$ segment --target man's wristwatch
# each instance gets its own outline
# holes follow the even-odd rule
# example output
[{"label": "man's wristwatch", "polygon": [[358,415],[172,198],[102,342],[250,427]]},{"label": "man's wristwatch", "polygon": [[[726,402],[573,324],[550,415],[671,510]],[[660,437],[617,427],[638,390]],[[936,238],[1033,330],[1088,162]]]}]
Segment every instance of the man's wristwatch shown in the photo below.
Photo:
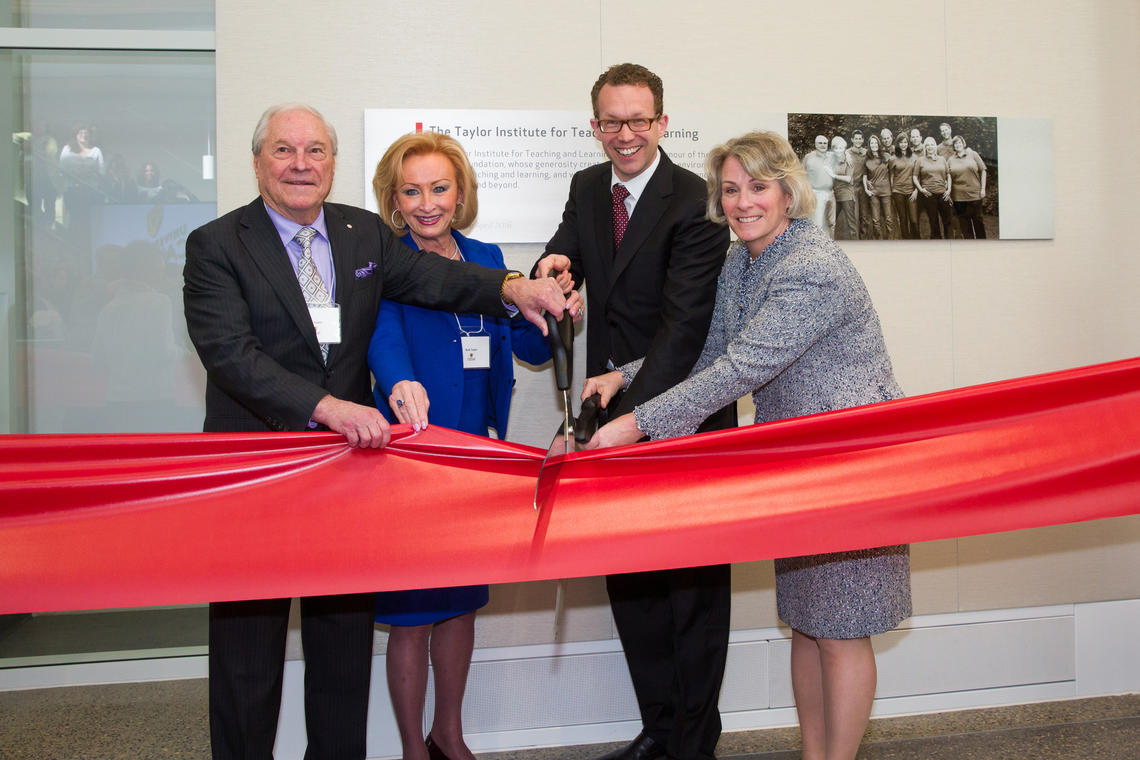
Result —
[{"label": "man's wristwatch", "polygon": [[524,277],[523,273],[516,271],[509,271],[505,276],[500,287],[500,296],[503,303],[509,306],[513,306],[515,302],[507,297],[505,288],[508,282],[512,280]]}]

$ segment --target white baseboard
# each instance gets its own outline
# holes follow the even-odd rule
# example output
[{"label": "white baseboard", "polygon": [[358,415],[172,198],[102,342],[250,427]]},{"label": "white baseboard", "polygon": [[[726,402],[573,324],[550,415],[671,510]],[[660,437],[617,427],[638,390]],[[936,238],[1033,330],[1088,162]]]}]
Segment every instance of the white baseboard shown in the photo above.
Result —
[{"label": "white baseboard", "polygon": [[0,691],[9,691],[60,687],[206,678],[208,674],[208,664],[206,655],[165,657],[143,659],[17,667],[0,669]]}]

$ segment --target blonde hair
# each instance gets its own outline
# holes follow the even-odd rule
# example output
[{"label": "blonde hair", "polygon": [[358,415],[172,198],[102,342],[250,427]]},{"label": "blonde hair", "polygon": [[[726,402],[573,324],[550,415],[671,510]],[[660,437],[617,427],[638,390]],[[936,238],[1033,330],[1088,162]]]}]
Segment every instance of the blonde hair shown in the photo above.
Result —
[{"label": "blonde hair", "polygon": [[706,167],[708,194],[707,199],[707,215],[712,222],[723,223],[725,218],[721,201],[721,181],[724,162],[730,157],[736,158],[751,177],[764,181],[777,181],[790,199],[787,216],[792,219],[808,218],[812,215],[816,204],[815,195],[810,186],[802,163],[787,140],[775,132],[757,131],[740,136],[712,149],[706,158]]},{"label": "blonde hair", "polygon": [[407,229],[401,216],[398,226],[394,219],[398,212],[393,196],[398,185],[403,182],[402,169],[405,159],[412,156],[439,154],[447,158],[453,167],[462,200],[452,219],[452,229],[463,230],[473,225],[478,214],[477,183],[474,171],[462,146],[453,137],[431,131],[403,135],[391,144],[377,165],[372,183],[381,218],[395,233],[402,235]]}]

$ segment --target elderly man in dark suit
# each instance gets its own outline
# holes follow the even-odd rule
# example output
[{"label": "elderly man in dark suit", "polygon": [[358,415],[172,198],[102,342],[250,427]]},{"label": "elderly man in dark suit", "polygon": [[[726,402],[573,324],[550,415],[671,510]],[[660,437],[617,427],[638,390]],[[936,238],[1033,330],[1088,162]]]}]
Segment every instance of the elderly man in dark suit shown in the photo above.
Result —
[{"label": "elderly man in dark suit", "polygon": [[[541,309],[580,311],[580,302],[565,298],[555,282],[537,283],[520,276],[409,251],[374,214],[357,208],[324,202],[332,185],[337,145],[335,131],[315,109],[300,103],[268,108],[253,133],[253,162],[260,198],[194,231],[187,239],[184,296],[188,331],[207,372],[205,431],[211,432],[331,430],[343,434],[350,446],[379,448],[389,441],[389,425],[373,403],[366,354],[381,297],[426,307],[504,315],[515,309],[542,326]],[[289,599],[211,603],[209,649],[211,743],[214,758],[272,758],[280,700]],[[305,663],[306,760],[364,758],[371,657],[373,594],[304,597],[300,602]],[[311,492],[296,495],[321,510],[321,483],[313,482]]]},{"label": "elderly man in dark suit", "polygon": [[[640,65],[616,64],[600,76],[592,89],[593,129],[610,161],[575,174],[561,224],[532,272],[537,277],[556,276],[565,287],[585,282],[592,307],[587,329],[587,375],[592,376],[642,357],[643,369],[624,394],[609,401],[610,417],[623,414],[685,379],[697,359],[710,325],[717,280],[729,242],[727,229],[705,220],[705,181],[673,163],[657,145],[668,124],[660,78]],[[631,744],[605,756],[605,760],[711,759],[721,730],[718,700],[727,650],[730,597],[729,565],[608,576],[606,585],[641,712],[643,731]],[[735,426],[734,403],[709,417],[702,430]]]}]

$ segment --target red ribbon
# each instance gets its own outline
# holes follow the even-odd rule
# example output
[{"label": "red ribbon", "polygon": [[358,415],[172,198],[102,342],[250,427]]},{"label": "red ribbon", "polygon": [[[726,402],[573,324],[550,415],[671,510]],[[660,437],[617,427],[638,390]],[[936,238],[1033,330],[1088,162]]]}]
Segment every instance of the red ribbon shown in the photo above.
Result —
[{"label": "red ribbon", "polygon": [[555,486],[541,515],[531,505],[543,451],[434,427],[419,435],[400,425],[386,450],[350,450],[336,434],[217,434],[8,436],[0,438],[0,613],[167,604],[569,577],[759,559],[979,534],[1132,514],[1140,509],[1140,358],[734,430],[564,457]]}]

